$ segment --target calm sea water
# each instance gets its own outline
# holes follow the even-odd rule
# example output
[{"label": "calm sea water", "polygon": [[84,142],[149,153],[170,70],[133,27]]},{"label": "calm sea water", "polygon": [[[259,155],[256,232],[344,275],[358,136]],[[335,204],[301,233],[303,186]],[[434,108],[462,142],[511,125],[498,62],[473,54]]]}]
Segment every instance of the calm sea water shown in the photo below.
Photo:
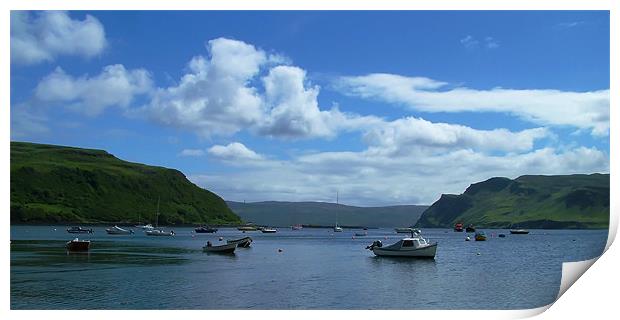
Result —
[{"label": "calm sea water", "polygon": [[[391,229],[368,229],[368,236],[352,238],[356,229],[335,234],[327,229],[305,229],[298,231],[282,228],[275,235],[256,232],[241,233],[235,229],[220,229],[217,234],[192,234],[193,228],[175,228],[176,237],[147,237],[141,232],[128,236],[112,236],[106,234],[103,227],[95,227],[93,235],[73,235],[66,232],[66,226],[11,226],[11,309],[515,309],[539,307],[551,303],[558,293],[561,277],[561,262],[592,259],[602,253],[607,239],[607,230],[533,230],[527,235],[510,235],[507,230],[485,230],[489,237],[487,242],[464,241],[465,234],[443,229],[423,229],[423,236],[439,243],[435,260],[423,260],[377,257],[364,247],[379,238],[385,245],[395,242],[402,237]],[[201,248],[207,240],[218,243],[218,238],[231,239],[250,235],[254,240],[251,249],[238,248],[234,256],[203,253]],[[76,236],[93,241],[90,253],[67,253],[63,244]],[[500,233],[507,234],[506,238],[492,237]]]}]

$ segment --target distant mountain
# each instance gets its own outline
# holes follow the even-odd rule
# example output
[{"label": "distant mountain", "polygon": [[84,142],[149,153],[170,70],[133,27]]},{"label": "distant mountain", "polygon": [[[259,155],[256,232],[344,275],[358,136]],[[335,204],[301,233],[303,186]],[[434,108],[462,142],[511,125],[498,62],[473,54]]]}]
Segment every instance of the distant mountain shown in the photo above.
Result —
[{"label": "distant mountain", "polygon": [[577,174],[552,176],[532,175],[521,176],[514,180],[498,177],[489,179],[483,182],[473,184],[460,195],[445,194],[425,211],[417,223],[417,227],[453,227],[455,223],[460,222],[481,227],[503,227],[516,226],[528,228],[608,228],[610,211],[610,174]]},{"label": "distant mountain", "polygon": [[157,202],[160,197],[159,225],[208,223],[213,224],[236,224],[242,222],[228,207],[222,198],[193,184],[178,170],[127,162],[119,159],[104,151],[60,146],[18,142],[11,142],[11,181],[10,185],[11,223],[77,223],[126,222],[137,223],[138,221],[155,223]]},{"label": "distant mountain", "polygon": [[391,227],[413,225],[428,206],[414,205],[406,205],[379,207],[358,207],[339,204],[320,202],[280,202],[272,201],[247,203],[228,201],[229,207],[245,221],[250,221],[257,224],[275,226],[288,226],[296,224],[330,226],[337,224],[344,226]]}]

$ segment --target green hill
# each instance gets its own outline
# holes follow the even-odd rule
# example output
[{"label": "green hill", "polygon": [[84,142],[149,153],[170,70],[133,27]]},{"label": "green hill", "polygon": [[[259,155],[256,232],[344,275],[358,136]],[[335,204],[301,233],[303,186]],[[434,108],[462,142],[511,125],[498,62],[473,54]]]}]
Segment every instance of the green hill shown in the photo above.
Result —
[{"label": "green hill", "polygon": [[288,226],[296,224],[329,226],[333,226],[337,221],[339,225],[346,226],[391,227],[412,226],[428,206],[418,205],[406,205],[379,207],[358,207],[332,203],[318,202],[286,202],[272,201],[247,203],[228,201],[230,208],[244,220],[263,225],[280,226]]},{"label": "green hill", "polygon": [[492,178],[483,182],[473,184],[461,195],[445,194],[423,213],[415,226],[422,227],[453,227],[455,223],[461,222],[467,225],[471,224],[481,227],[503,227],[518,226],[528,228],[608,228],[610,209],[610,174],[571,175],[552,176],[526,175],[513,180],[506,178]]},{"label": "green hill", "polygon": [[10,193],[11,211],[11,223],[101,223],[106,222],[127,223],[148,222],[155,223],[157,202],[160,197],[160,208],[159,225],[195,223],[225,224],[242,222],[228,207],[223,199],[211,192],[198,187],[186,179],[182,173],[177,170],[123,161],[104,151],[51,145],[17,142],[11,142],[11,189]]}]

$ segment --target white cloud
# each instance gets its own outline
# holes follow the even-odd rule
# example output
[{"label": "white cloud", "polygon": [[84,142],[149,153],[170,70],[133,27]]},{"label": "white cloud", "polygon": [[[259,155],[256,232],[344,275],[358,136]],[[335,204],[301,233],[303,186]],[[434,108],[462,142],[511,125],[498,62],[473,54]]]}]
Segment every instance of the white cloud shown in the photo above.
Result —
[{"label": "white cloud", "polygon": [[59,67],[53,72],[41,80],[36,87],[34,96],[37,102],[48,103],[61,103],[74,111],[92,116],[100,114],[105,108],[115,106],[124,108],[128,107],[136,95],[144,94],[150,91],[152,87],[152,81],[149,73],[143,69],[128,70],[121,64],[105,66],[101,73],[93,77],[83,76],[76,78],[67,74]]},{"label": "white cloud", "polygon": [[199,157],[205,155],[205,151],[201,149],[185,149],[181,151],[179,155],[181,156],[188,157]]},{"label": "white cloud", "polygon": [[234,142],[225,146],[221,145],[215,145],[208,149],[208,152],[210,155],[222,160],[234,161],[261,160],[265,158],[261,155],[248,148],[243,144],[238,142]]},{"label": "white cloud", "polygon": [[[488,90],[479,90],[462,87],[445,90],[440,90],[442,86],[432,88],[433,84],[444,84],[434,80],[423,78],[411,78],[394,75],[380,74],[384,81],[377,80],[377,73],[364,76],[352,77],[341,77],[336,84],[336,88],[342,92],[349,95],[375,99],[391,103],[404,105],[413,110],[429,112],[497,112],[515,115],[525,120],[536,124],[558,126],[569,126],[591,130],[592,134],[602,136],[608,135],[609,127],[609,90],[603,90],[584,92],[563,91],[548,89],[510,89],[496,88]],[[432,86],[422,89],[410,83],[423,79]]]},{"label": "white cloud", "polygon": [[460,38],[460,43],[467,48],[473,48],[478,47],[479,43],[480,42],[473,37],[474,36],[468,35],[461,39]]},{"label": "white cloud", "polygon": [[485,46],[489,49],[495,49],[499,47],[500,46],[498,41],[492,37],[485,37]]},{"label": "white cloud", "polygon": [[431,204],[443,193],[461,193],[472,183],[482,181],[494,176],[514,178],[524,174],[565,174],[599,172],[609,172],[609,156],[595,148],[579,147],[561,152],[548,147],[521,154],[495,156],[464,149],[454,150],[438,154],[412,154],[397,156],[374,153],[368,150],[357,152],[321,152],[297,157],[287,161],[267,162],[258,170],[251,164],[244,165],[236,162],[234,171],[227,173],[212,173],[189,175],[191,180],[221,195],[228,200],[262,201],[267,200],[298,201],[333,201],[336,191],[340,192],[342,203],[356,205]]},{"label": "white cloud", "polygon": [[[369,124],[378,122],[379,118],[343,113],[334,107],[328,110],[321,110],[316,99],[321,88],[309,84],[304,70],[295,66],[277,65],[289,61],[277,55],[268,55],[263,51],[241,41],[219,38],[208,42],[208,50],[211,55],[210,59],[201,56],[195,57],[188,64],[189,73],[183,76],[178,86],[157,89],[150,102],[141,109],[151,119],[161,124],[192,131],[204,137],[209,137],[215,135],[228,136],[245,129],[260,135],[285,139],[332,138],[341,130],[356,130]],[[265,76],[261,76],[264,69],[269,69]],[[261,82],[265,91],[257,86]]]},{"label": "white cloud", "polygon": [[72,20],[66,12],[50,11],[45,11],[38,13],[32,13],[25,11],[11,11],[11,62],[19,64],[34,64],[46,61],[53,61],[58,55],[76,55],[86,57],[92,57],[100,54],[106,45],[104,26],[93,16],[88,15],[82,20]]},{"label": "white cloud", "polygon": [[142,109],[150,118],[159,123],[169,126],[192,130],[202,136],[221,135],[228,135],[233,134],[259,121],[262,113],[262,101],[255,89],[248,84],[258,73],[261,66],[268,61],[267,55],[253,46],[240,41],[218,38],[208,42],[208,49],[211,55],[210,59],[200,56],[194,57],[188,64],[189,73],[183,76],[178,86],[157,89],[152,100]]},{"label": "white cloud", "polygon": [[543,128],[528,129],[518,132],[512,132],[506,129],[478,130],[466,126],[443,123],[435,123],[422,119],[409,117],[390,122],[372,129],[364,136],[364,140],[376,151],[396,154],[418,152],[420,148],[434,148],[440,151],[460,149],[472,149],[486,151],[493,151],[518,152],[532,150],[535,140],[548,136],[548,131]]}]

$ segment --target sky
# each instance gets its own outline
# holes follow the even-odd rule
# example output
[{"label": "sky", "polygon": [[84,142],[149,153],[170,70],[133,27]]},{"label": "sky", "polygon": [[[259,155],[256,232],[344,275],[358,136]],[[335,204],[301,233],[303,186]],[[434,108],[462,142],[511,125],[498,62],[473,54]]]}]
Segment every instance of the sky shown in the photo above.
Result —
[{"label": "sky", "polygon": [[231,201],[335,201],[338,192],[340,203],[363,206],[406,204],[432,204],[444,193],[462,193],[470,184],[498,176],[513,178],[528,174],[609,173],[609,69],[609,12],[603,11],[171,11],[11,11],[11,140],[103,149],[124,160],[179,169],[193,182]]}]

